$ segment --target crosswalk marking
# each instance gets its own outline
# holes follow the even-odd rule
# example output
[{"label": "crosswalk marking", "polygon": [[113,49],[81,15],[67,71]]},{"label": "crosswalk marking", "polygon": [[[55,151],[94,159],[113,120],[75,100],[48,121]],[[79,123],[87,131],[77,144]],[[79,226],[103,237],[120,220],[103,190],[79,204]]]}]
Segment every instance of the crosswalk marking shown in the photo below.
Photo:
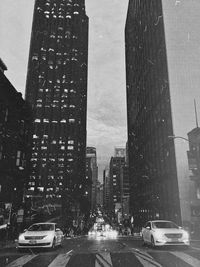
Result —
[{"label": "crosswalk marking", "polygon": [[112,262],[111,258],[110,253],[106,252],[104,252],[96,254],[96,256],[95,267],[112,267],[113,265],[112,266]]},{"label": "crosswalk marking", "polygon": [[145,251],[140,250],[138,249],[132,248],[131,250],[136,253],[140,254],[142,256],[147,256],[145,257],[149,258],[153,260],[153,257]]},{"label": "crosswalk marking", "polygon": [[162,267],[162,265],[161,265],[157,262],[147,253],[141,254],[143,253],[139,252],[135,251],[134,253],[136,258],[142,263],[144,267]]},{"label": "crosswalk marking", "polygon": [[30,261],[38,255],[25,255],[19,258],[7,265],[7,267],[20,267],[24,265]]},{"label": "crosswalk marking", "polygon": [[69,251],[66,255],[66,253],[64,254],[60,254],[52,261],[50,265],[47,266],[49,267],[59,267],[57,266],[61,267],[65,267],[69,261],[70,260],[70,256]]},{"label": "crosswalk marking", "polygon": [[177,251],[175,252],[169,252],[179,258],[188,264],[192,265],[194,267],[199,267],[200,265],[200,260],[197,259],[187,254],[182,252]]},{"label": "crosswalk marking", "polygon": [[[162,267],[162,265],[158,262],[150,255],[146,252],[134,249],[132,252],[133,254],[143,267]],[[97,253],[95,256],[95,261],[93,266],[98,267],[113,267],[114,262],[112,264],[111,253],[114,261],[115,260],[115,253],[105,252],[100,252],[102,253]],[[200,260],[183,252],[179,251],[168,251],[168,253],[176,257],[182,261],[190,266],[195,267],[200,267]],[[69,252],[56,255],[56,256],[50,264],[50,261],[48,267],[66,267],[71,264],[69,263],[72,253],[73,250],[69,251]],[[36,257],[42,257],[42,255],[34,254],[30,255],[25,255],[9,263],[6,267],[21,267],[27,264],[27,265]],[[121,257],[123,257],[127,254],[122,253]],[[91,267],[89,263],[87,267]]]},{"label": "crosswalk marking", "polygon": [[139,256],[135,255],[136,257],[140,262],[143,266],[144,267],[154,267],[159,265],[155,265],[155,264],[150,262],[149,260],[145,260],[145,259]]}]

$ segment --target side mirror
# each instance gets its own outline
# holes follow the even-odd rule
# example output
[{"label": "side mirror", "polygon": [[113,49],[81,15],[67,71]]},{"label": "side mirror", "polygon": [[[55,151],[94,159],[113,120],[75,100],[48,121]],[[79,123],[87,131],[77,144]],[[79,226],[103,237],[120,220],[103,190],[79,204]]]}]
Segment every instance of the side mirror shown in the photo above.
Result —
[{"label": "side mirror", "polygon": [[184,228],[180,226],[177,228],[182,229]]},{"label": "side mirror", "polygon": [[27,230],[28,229],[24,229],[23,232],[26,232]]},{"label": "side mirror", "polygon": [[146,229],[150,230],[151,229],[150,226],[147,226]]},{"label": "side mirror", "polygon": [[62,231],[58,228],[56,228],[56,232],[58,231]]}]

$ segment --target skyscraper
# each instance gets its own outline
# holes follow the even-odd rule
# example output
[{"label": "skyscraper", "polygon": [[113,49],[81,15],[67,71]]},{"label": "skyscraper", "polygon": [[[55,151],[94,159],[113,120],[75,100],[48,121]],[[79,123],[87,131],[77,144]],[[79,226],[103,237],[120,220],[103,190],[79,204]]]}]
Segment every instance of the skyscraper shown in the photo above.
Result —
[{"label": "skyscraper", "polygon": [[198,32],[199,19],[197,11],[200,6],[198,1],[185,1],[151,0],[147,1],[141,0],[130,0],[127,17],[125,33],[126,51],[127,108],[128,120],[128,133],[129,169],[131,186],[130,207],[136,223],[141,225],[147,220],[154,218],[170,219],[180,223],[189,223],[191,218],[189,206],[189,178],[187,162],[186,144],[181,140],[170,140],[168,136],[185,136],[191,127],[191,119],[190,112],[193,101],[198,95],[199,74],[197,70],[200,66],[200,62],[196,60],[195,54],[199,55],[198,45],[200,40]]},{"label": "skyscraper", "polygon": [[[109,169],[110,185],[110,197],[109,202],[110,210],[113,211],[115,210],[116,205],[121,205],[121,188],[120,173],[121,169],[125,164],[125,157],[122,157],[118,156],[116,157],[111,157]],[[125,151],[124,152],[125,154]]]},{"label": "skyscraper", "polygon": [[36,0],[34,10],[30,50],[26,89],[26,100],[32,105],[34,112],[34,116],[32,140],[32,168],[30,176],[29,189],[34,192],[43,196],[49,202],[57,200],[58,202],[62,199],[62,195],[68,196],[73,200],[84,191],[85,172],[86,134],[87,83],[88,34],[88,18],[85,12],[85,0]]},{"label": "skyscraper", "polygon": [[86,161],[87,165],[86,172],[87,174],[86,179],[87,179],[92,183],[90,184],[91,188],[90,187],[91,192],[90,194],[91,198],[90,200],[91,202],[91,209],[95,209],[96,205],[97,186],[98,178],[98,172],[97,159],[96,148],[94,147],[87,147],[86,152]]}]

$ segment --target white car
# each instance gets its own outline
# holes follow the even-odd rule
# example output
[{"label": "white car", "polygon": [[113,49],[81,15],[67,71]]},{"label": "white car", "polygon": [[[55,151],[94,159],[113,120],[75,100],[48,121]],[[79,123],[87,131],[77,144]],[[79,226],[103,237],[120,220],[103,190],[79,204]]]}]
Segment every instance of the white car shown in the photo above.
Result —
[{"label": "white car", "polygon": [[50,248],[54,249],[57,246],[62,244],[64,236],[62,231],[58,228],[57,227],[55,223],[37,223],[32,225],[27,229],[24,232],[19,235],[18,240],[18,247],[19,249],[24,248],[34,248],[39,247],[46,248]]},{"label": "white car", "polygon": [[189,233],[180,227],[175,224],[175,223],[171,221],[161,220],[156,220],[152,221],[148,221],[144,227],[142,229],[142,233],[141,231],[142,236],[143,244],[149,244],[153,247],[157,246],[172,245],[182,245],[189,246],[190,244],[190,240]]}]

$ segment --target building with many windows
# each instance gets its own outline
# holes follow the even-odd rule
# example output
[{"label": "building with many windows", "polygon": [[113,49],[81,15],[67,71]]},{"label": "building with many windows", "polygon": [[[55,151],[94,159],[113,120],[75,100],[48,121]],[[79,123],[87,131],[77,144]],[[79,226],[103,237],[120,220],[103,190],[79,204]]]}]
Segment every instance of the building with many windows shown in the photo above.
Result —
[{"label": "building with many windows", "polygon": [[127,163],[123,165],[120,170],[120,185],[121,197],[122,213],[122,217],[124,218],[129,216],[129,211],[130,193],[130,188],[129,173],[129,169]]},{"label": "building with many windows", "polygon": [[119,156],[117,157],[111,157],[109,169],[109,176],[110,188],[110,192],[109,207],[111,211],[114,211],[116,207],[121,207],[121,186],[120,175],[121,169],[125,164],[125,157],[121,157]]},{"label": "building with many windows", "polygon": [[187,159],[187,152],[188,142],[172,138],[168,136],[185,136],[194,127],[193,112],[193,98],[199,99],[200,69],[200,54],[199,47],[200,39],[198,26],[200,22],[198,12],[200,5],[198,0],[190,1],[146,0],[130,0],[128,9],[125,33],[126,53],[127,108],[128,122],[128,143],[130,184],[130,208],[135,221],[140,227],[146,220],[156,218],[171,219],[178,223],[189,224],[191,220],[190,203],[190,183]]},{"label": "building with many windows", "polygon": [[0,203],[12,203],[13,208],[15,209],[19,208],[22,204],[27,181],[27,175],[29,166],[30,146],[29,133],[31,125],[31,110],[22,97],[21,93],[17,92],[3,72],[8,69],[0,58]]},{"label": "building with many windows", "polygon": [[91,209],[95,209],[97,202],[96,203],[97,196],[97,192],[98,174],[97,157],[96,148],[94,147],[87,147],[86,152],[86,165],[87,163],[86,170],[86,179],[88,186],[88,191],[90,199],[90,204]]},{"label": "building with many windows", "polygon": [[110,168],[106,167],[103,172],[103,202],[104,210],[107,211],[109,210],[110,194],[110,180],[109,169]]},{"label": "building with many windows", "polygon": [[87,86],[88,43],[88,18],[85,11],[85,0],[36,0],[34,10],[31,40],[27,79],[26,90],[26,99],[31,105],[34,111],[34,117],[32,139],[32,144],[31,168],[29,187],[29,193],[43,196],[46,202],[61,202],[61,198],[65,204],[79,201],[84,192],[85,175],[86,133]]}]

